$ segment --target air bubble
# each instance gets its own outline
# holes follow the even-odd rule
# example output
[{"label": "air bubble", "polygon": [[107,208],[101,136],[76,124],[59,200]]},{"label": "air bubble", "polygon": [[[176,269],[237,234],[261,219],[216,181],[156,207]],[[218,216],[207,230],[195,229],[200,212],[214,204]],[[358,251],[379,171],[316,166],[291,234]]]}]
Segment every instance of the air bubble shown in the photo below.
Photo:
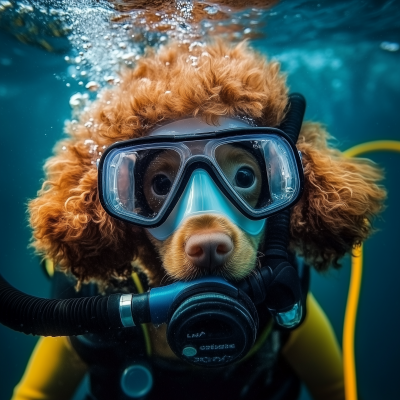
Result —
[{"label": "air bubble", "polygon": [[78,92],[72,96],[71,97],[69,103],[72,108],[79,108],[85,106],[88,100],[88,94],[82,94]]},{"label": "air bubble", "polygon": [[204,10],[205,11],[210,15],[214,15],[218,13],[219,9],[217,6],[207,6],[209,7],[205,7]]},{"label": "air bubble", "polygon": [[124,54],[122,57],[123,60],[127,60],[134,59],[135,55],[134,53],[126,53],[128,54]]},{"label": "air bubble", "polygon": [[9,1],[2,1],[0,2],[0,6],[1,6],[5,8],[11,8],[13,6],[11,2]]},{"label": "air bubble", "polygon": [[99,87],[98,83],[94,81],[91,81],[86,84],[85,88],[91,91],[95,91],[99,89]]},{"label": "air bubble", "polygon": [[204,43],[196,41],[192,43],[191,43],[189,47],[189,51],[191,52],[195,47],[204,47]]},{"label": "air bubble", "polygon": [[112,84],[115,82],[115,78],[113,76],[109,75],[110,76],[105,76],[104,79],[107,83]]}]

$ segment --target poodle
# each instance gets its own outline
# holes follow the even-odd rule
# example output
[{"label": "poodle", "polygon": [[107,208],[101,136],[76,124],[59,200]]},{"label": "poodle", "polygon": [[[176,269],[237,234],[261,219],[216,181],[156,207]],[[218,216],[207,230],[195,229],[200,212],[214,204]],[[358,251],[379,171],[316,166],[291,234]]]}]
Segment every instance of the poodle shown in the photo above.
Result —
[{"label": "poodle", "polygon": [[[165,240],[158,240],[146,229],[113,218],[104,210],[99,200],[97,162],[106,148],[117,142],[146,136],[159,127],[186,118],[196,118],[217,128],[221,118],[243,118],[255,126],[278,127],[288,111],[288,87],[278,62],[269,60],[254,51],[244,42],[234,46],[218,41],[210,44],[191,46],[180,43],[170,44],[157,50],[149,50],[133,69],[122,70],[119,83],[100,92],[97,98],[74,119],[66,124],[66,137],[57,144],[53,155],[45,164],[46,179],[37,197],[29,203],[30,223],[33,230],[33,246],[40,255],[53,261],[59,270],[76,278],[77,286],[94,281],[104,290],[116,283],[123,285],[136,270],[146,277],[148,287],[155,287],[177,280],[187,280],[210,273],[238,280],[250,274],[257,264],[264,232],[252,237],[222,215],[207,214],[188,218]],[[379,183],[383,172],[369,160],[347,158],[329,143],[330,136],[320,123],[304,122],[296,146],[301,153],[305,179],[302,197],[291,209],[289,249],[318,271],[325,271],[331,266],[338,269],[342,257],[369,237],[373,231],[372,221],[382,210],[386,192]],[[317,334],[312,328],[313,310],[324,318],[321,310],[315,304],[309,308],[305,323],[289,334],[278,350],[278,357],[286,358],[293,369],[306,382],[315,398],[343,398],[343,379],[338,349],[329,324]],[[165,338],[165,327],[149,327],[155,356],[165,361],[175,358]],[[154,175],[158,168],[171,168],[171,159],[166,156],[150,167]],[[323,359],[325,350],[317,344],[326,337],[330,338],[333,350]],[[223,159],[243,156],[238,149],[230,149],[237,154],[224,154]],[[303,337],[309,337],[309,347],[298,341]],[[311,366],[314,355],[322,359]],[[339,365],[334,373],[326,366]],[[307,363],[311,370],[306,373],[301,371]],[[204,259],[211,260],[212,267]],[[148,190],[149,182],[143,189]]]}]

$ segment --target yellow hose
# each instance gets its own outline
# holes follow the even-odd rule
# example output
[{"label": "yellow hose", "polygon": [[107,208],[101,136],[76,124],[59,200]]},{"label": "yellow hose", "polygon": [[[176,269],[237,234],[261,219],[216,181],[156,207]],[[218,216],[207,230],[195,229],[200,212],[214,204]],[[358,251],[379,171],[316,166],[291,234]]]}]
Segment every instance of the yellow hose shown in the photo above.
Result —
[{"label": "yellow hose", "polygon": [[[141,324],[141,326],[145,341],[146,353],[150,357],[152,352],[150,335],[146,324]],[[132,276],[132,278],[137,289],[139,294],[144,293],[144,289],[139,277],[137,273],[133,271]]]},{"label": "yellow hose", "polygon": [[[345,394],[346,400],[358,400],[357,389],[356,368],[355,364],[354,345],[356,317],[362,278],[363,260],[363,248],[360,246],[353,250],[351,269],[351,275],[347,302],[344,321],[343,336],[343,358],[344,372]],[[360,144],[353,147],[343,153],[349,157],[355,157],[369,152],[378,151],[393,151],[400,152],[400,141],[388,140],[381,140],[377,141],[373,141]]]}]

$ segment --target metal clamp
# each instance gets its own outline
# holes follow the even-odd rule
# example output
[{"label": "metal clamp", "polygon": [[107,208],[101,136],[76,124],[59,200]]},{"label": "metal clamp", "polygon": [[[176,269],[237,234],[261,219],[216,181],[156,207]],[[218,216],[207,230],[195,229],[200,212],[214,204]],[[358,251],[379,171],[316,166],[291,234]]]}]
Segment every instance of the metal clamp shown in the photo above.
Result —
[{"label": "metal clamp", "polygon": [[124,294],[120,297],[119,310],[121,321],[124,327],[131,327],[135,326],[135,324],[133,320],[131,307],[132,301],[132,294]]}]

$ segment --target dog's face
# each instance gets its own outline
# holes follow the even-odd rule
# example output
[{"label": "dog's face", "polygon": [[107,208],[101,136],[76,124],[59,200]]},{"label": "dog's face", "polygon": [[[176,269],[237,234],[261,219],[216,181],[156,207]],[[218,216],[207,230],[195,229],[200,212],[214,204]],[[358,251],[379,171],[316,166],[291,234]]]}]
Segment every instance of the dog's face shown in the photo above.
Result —
[{"label": "dog's face", "polygon": [[[168,277],[180,280],[186,280],[205,275],[220,275],[233,279],[240,279],[247,275],[254,268],[262,232],[257,235],[251,235],[242,230],[224,214],[204,213],[186,218],[166,240],[158,240],[146,231],[150,240],[155,247]],[[260,167],[252,154],[244,149],[229,145],[222,148],[216,155],[218,163],[226,173],[228,179],[252,207],[256,205],[261,190],[261,184],[262,180]],[[153,160],[144,173],[143,182],[144,195],[149,206],[154,212],[158,212],[170,190],[180,165],[180,159],[170,150],[164,150]],[[123,193],[126,186],[123,181],[121,187]]]},{"label": "dog's face", "polygon": [[[210,274],[223,276],[234,279],[240,279],[247,275],[255,265],[255,260],[262,232],[257,235],[251,235],[242,230],[225,215],[211,213],[188,217],[166,240],[158,240],[146,231],[158,254],[161,258],[164,269],[170,278],[181,280],[192,279],[196,277]],[[218,163],[225,172],[228,180],[235,187],[250,206],[255,206],[261,192],[262,177],[260,167],[253,155],[243,148],[225,145],[216,152],[216,158]],[[180,166],[180,159],[175,151],[167,149],[158,153],[145,170],[143,178],[143,189],[145,200],[152,212],[158,213],[170,191]],[[132,208],[131,202],[135,195],[131,192],[130,177],[131,173],[129,167],[131,159],[128,155],[119,168],[118,181],[117,185],[119,197],[125,208]]]}]

